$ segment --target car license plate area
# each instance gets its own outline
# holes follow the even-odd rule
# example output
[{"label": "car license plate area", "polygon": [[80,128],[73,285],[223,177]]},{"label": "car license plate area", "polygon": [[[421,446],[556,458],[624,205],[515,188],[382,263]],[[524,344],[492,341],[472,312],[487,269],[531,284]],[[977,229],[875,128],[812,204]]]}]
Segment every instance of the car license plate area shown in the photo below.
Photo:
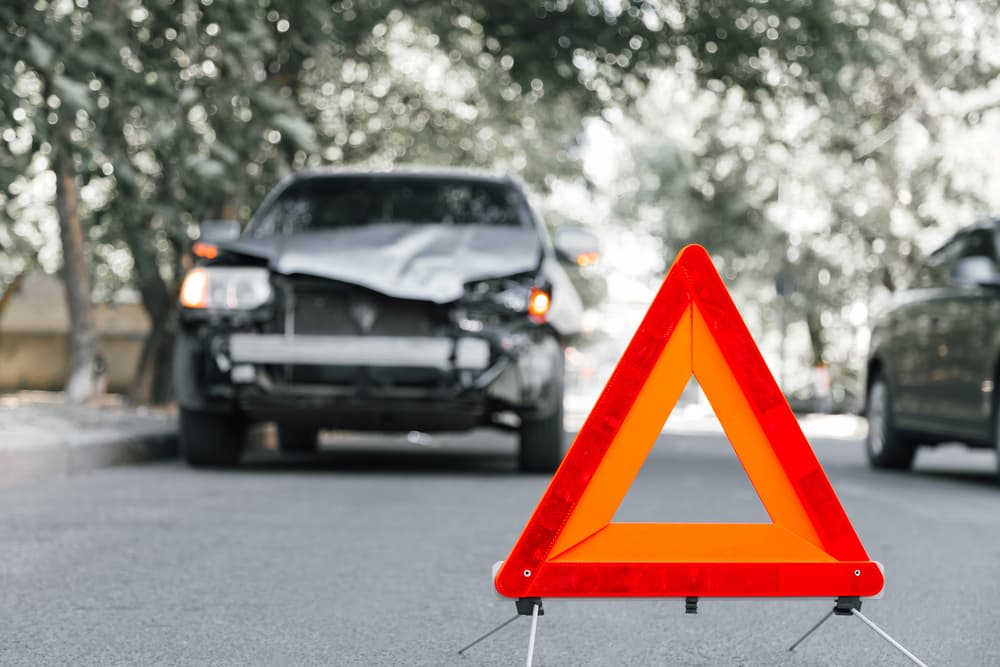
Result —
[{"label": "car license plate area", "polygon": [[230,338],[230,356],[234,362],[245,363],[326,366],[452,370],[484,370],[489,364],[489,344],[486,340],[471,338],[458,339],[417,337],[401,338],[370,336],[289,336],[270,334],[233,334]]},{"label": "car license plate area", "polygon": [[441,316],[435,310],[438,306],[419,301],[396,299],[365,290],[330,283],[326,281],[294,281],[289,294],[291,314],[285,330],[300,335],[364,335],[398,337],[430,336],[434,333],[435,323]]}]

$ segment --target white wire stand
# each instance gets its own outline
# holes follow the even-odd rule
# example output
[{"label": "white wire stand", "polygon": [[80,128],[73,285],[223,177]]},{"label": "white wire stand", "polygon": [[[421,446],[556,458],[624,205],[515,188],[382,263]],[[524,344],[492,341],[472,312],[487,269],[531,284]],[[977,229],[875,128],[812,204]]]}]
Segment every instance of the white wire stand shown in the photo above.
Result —
[{"label": "white wire stand", "polygon": [[[852,616],[856,617],[907,658],[911,663],[920,667],[928,666],[861,612],[861,598],[854,596],[843,596],[837,598],[833,609],[826,613],[820,620],[792,645],[787,649],[791,653],[833,616]],[[522,616],[531,616],[531,622],[526,663],[526,667],[532,667],[537,634],[538,617],[545,614],[541,598],[521,598],[514,601],[518,613],[456,652],[461,656],[467,651],[511,624]],[[690,614],[698,614],[698,597],[686,597],[685,602],[685,613]]]},{"label": "white wire stand", "polygon": [[538,617],[545,614],[541,598],[521,598],[514,601],[518,613],[489,631],[461,649],[456,652],[463,656],[465,652],[501,630],[515,621],[522,616],[531,616],[531,623],[526,663],[526,667],[532,667],[537,631]]},{"label": "white wire stand", "polygon": [[834,608],[830,611],[798,640],[788,648],[788,652],[793,651],[809,637],[831,617],[835,615],[842,616],[854,616],[858,618],[907,658],[912,663],[921,667],[927,667],[927,665],[889,635],[871,620],[861,613],[861,599],[857,597],[838,597],[835,602]]},{"label": "white wire stand", "polygon": [[[532,667],[537,631],[538,617],[545,614],[541,598],[521,598],[515,600],[517,614],[492,629],[457,651],[458,655],[463,655],[467,651],[511,624],[522,616],[531,616],[531,621],[526,666]],[[686,597],[685,602],[685,614],[698,614],[698,597]]]}]

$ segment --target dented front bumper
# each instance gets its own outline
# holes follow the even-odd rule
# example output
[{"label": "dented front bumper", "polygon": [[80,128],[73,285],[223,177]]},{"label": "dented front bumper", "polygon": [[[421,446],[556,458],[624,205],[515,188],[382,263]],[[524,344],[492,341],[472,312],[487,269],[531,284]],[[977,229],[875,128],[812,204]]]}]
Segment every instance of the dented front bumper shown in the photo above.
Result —
[{"label": "dented front bumper", "polygon": [[[296,335],[200,330],[197,343],[186,345],[189,354],[176,360],[191,367],[187,372],[203,378],[197,385],[203,402],[227,406],[254,419],[310,424],[335,428],[378,430],[462,430],[497,422],[498,413],[541,414],[551,409],[549,398],[562,377],[561,346],[551,333],[538,326],[533,330],[513,332],[491,338],[485,336],[421,337]],[[179,390],[179,400],[185,404],[185,392]],[[181,332],[181,336],[192,336],[195,332]]]}]

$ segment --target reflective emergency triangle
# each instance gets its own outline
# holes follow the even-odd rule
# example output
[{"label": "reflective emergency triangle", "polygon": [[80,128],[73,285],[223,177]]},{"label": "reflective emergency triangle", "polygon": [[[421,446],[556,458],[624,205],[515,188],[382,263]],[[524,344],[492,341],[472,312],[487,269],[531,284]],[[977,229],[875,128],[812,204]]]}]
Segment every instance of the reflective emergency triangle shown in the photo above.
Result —
[{"label": "reflective emergency triangle", "polygon": [[[880,593],[885,582],[880,566],[869,558],[822,469],[770,373],[705,249],[690,245],[681,252],[615,370],[494,582],[499,593],[509,597],[715,596],[732,597],[785,596],[871,596]],[[660,433],[664,423],[692,374],[697,378],[773,523],[767,524],[694,524],[612,523],[612,518]]]}]

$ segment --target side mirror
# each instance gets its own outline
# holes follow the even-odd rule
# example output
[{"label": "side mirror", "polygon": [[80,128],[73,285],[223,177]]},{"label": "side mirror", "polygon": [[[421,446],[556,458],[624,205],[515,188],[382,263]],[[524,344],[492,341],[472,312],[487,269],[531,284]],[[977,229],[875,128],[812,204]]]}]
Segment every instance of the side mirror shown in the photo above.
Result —
[{"label": "side mirror", "polygon": [[216,243],[234,240],[238,238],[241,231],[241,227],[239,221],[235,220],[213,220],[200,223],[199,228],[199,241],[205,243]]},{"label": "side mirror", "polygon": [[979,285],[1000,286],[1000,274],[994,261],[986,256],[969,256],[958,259],[951,268],[950,277],[952,283],[958,285]]},{"label": "side mirror", "polygon": [[563,261],[582,267],[594,264],[600,260],[600,242],[592,232],[582,227],[566,226],[557,229],[554,236],[554,245],[558,258]]}]

